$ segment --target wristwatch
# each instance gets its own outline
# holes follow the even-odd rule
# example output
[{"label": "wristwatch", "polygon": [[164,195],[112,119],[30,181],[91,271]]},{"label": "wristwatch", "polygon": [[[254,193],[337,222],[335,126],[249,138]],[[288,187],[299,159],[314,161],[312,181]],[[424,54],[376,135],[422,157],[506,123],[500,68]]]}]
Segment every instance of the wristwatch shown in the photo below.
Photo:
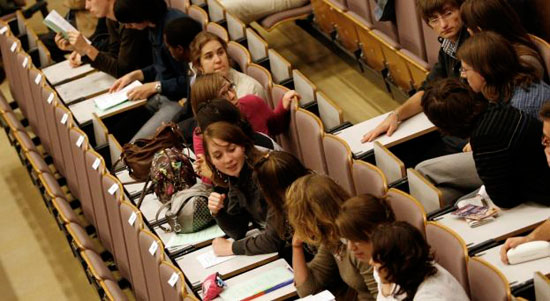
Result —
[{"label": "wristwatch", "polygon": [[158,82],[157,84],[156,82],[155,89],[156,93],[161,94],[162,90],[162,86],[160,82]]}]

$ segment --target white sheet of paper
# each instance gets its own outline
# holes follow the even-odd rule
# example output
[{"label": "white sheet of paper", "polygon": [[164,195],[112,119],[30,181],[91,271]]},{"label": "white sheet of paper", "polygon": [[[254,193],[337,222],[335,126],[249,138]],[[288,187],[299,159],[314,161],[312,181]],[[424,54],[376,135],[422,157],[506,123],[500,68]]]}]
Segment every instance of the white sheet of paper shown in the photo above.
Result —
[{"label": "white sheet of paper", "polygon": [[294,276],[292,271],[283,267],[278,267],[266,272],[265,272],[251,279],[232,286],[228,286],[219,296],[224,300],[240,300],[254,295],[258,293],[274,287],[275,286],[293,279]]},{"label": "white sheet of paper", "polygon": [[[56,11],[52,9],[43,21],[44,24],[55,32],[63,34],[64,38],[68,38],[67,33],[70,32],[78,32],[78,30],[73,26]],[[84,38],[90,45],[92,43],[86,38]]]},{"label": "white sheet of paper", "polygon": [[210,227],[200,231],[194,233],[173,235],[173,237],[168,241],[167,246],[169,248],[179,246],[183,246],[195,244],[215,238],[224,236],[225,234],[218,225],[214,225]]},{"label": "white sheet of paper", "polygon": [[52,65],[42,69],[43,72],[50,83],[50,84],[55,86],[61,82],[83,75],[90,72],[95,70],[88,64],[83,65],[73,68],[70,64],[69,60],[65,60],[65,61]]},{"label": "white sheet of paper", "polygon": [[235,258],[236,256],[235,255],[229,256],[216,256],[213,251],[214,250],[212,250],[208,252],[200,255],[196,257],[197,261],[206,269],[216,265],[227,261]]},{"label": "white sheet of paper", "polygon": [[96,72],[70,82],[60,85],[56,87],[58,94],[65,103],[67,105],[79,99],[97,95],[107,91],[117,79],[106,73],[102,72]]},{"label": "white sheet of paper", "polygon": [[128,100],[127,94],[132,88],[138,87],[142,85],[142,83],[136,80],[125,87],[119,91],[112,93],[106,93],[98,96],[94,98],[94,103],[97,108],[101,110],[106,110],[117,105],[122,103]]}]

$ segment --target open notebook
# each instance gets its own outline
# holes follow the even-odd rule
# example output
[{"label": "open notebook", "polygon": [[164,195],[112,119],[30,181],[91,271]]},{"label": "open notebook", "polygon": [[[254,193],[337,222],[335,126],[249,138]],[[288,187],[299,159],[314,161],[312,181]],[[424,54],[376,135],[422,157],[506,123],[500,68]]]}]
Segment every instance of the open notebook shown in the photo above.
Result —
[{"label": "open notebook", "polygon": [[142,85],[142,83],[136,80],[122,89],[116,92],[112,93],[106,93],[98,96],[94,98],[94,103],[97,108],[103,111],[120,104],[128,100],[127,93],[134,88]]},{"label": "open notebook", "polygon": [[[78,32],[78,30],[66,20],[55,10],[51,10],[49,14],[44,18],[43,22],[46,26],[52,30],[57,33],[61,33],[65,39],[69,39],[68,38],[67,32]],[[90,44],[91,42],[85,38],[86,41]]]}]

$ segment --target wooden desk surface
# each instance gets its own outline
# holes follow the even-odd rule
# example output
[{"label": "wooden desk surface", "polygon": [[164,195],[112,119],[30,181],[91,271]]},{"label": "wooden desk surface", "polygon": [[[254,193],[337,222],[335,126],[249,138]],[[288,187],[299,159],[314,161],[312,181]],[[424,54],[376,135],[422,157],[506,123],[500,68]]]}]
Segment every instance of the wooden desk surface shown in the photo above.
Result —
[{"label": "wooden desk surface", "polygon": [[88,64],[82,65],[78,67],[74,68],[70,66],[69,60],[65,60],[65,61],[43,68],[42,71],[51,85],[54,86],[83,76],[96,70]]},{"label": "wooden desk surface", "polygon": [[55,87],[55,88],[59,95],[66,105],[81,99],[95,96],[107,91],[112,85],[116,79],[107,73],[101,72],[95,72],[81,78]]},{"label": "wooden desk surface", "polygon": [[508,280],[511,286],[515,286],[523,283],[529,280],[533,279],[533,274],[538,271],[544,274],[550,273],[550,257],[547,257],[535,260],[513,265],[504,264],[500,259],[500,255],[499,253],[502,245],[500,245],[483,252],[478,255],[482,258],[490,263],[503,273]]},{"label": "wooden desk surface", "polygon": [[[401,123],[396,131],[390,137],[384,134],[380,136],[375,140],[388,147],[404,142],[436,130],[436,128],[428,119],[424,113],[420,113]],[[364,134],[373,129],[387,117],[391,113],[386,113],[347,128],[341,131],[336,133],[336,135],[345,140],[350,147],[354,155],[358,156],[364,154],[373,150],[373,142],[361,143],[361,140]]]},{"label": "wooden desk surface", "polygon": [[224,279],[237,275],[254,268],[265,264],[274,260],[278,257],[277,253],[264,254],[251,256],[241,255],[219,264],[205,269],[197,259],[197,256],[211,251],[213,246],[209,246],[188,254],[176,259],[177,264],[184,273],[186,278],[190,281],[193,286],[197,286],[208,276],[218,271]]}]

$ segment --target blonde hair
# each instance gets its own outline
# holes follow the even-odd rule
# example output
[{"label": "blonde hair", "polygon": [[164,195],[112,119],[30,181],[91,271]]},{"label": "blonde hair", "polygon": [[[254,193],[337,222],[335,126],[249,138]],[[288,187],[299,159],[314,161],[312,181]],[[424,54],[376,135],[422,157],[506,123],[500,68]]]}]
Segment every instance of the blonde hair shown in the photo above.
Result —
[{"label": "blonde hair", "polygon": [[305,243],[316,246],[324,245],[331,250],[335,250],[339,243],[339,232],[335,222],[340,210],[341,205],[349,198],[349,194],[329,177],[315,174],[311,174],[302,177],[296,180],[287,190],[285,203],[289,221],[294,230],[296,235],[302,239]]},{"label": "blonde hair", "polygon": [[227,55],[227,43],[222,39],[216,35],[209,32],[202,31],[194,38],[190,45],[190,58],[192,63],[194,67],[198,69],[201,65],[200,61],[202,49],[208,42],[213,41],[218,41],[226,53]]},{"label": "blonde hair", "polygon": [[230,80],[218,73],[208,73],[200,76],[196,79],[191,88],[191,107],[195,116],[199,105],[204,102],[218,98],[219,98],[219,93],[225,82]]}]

